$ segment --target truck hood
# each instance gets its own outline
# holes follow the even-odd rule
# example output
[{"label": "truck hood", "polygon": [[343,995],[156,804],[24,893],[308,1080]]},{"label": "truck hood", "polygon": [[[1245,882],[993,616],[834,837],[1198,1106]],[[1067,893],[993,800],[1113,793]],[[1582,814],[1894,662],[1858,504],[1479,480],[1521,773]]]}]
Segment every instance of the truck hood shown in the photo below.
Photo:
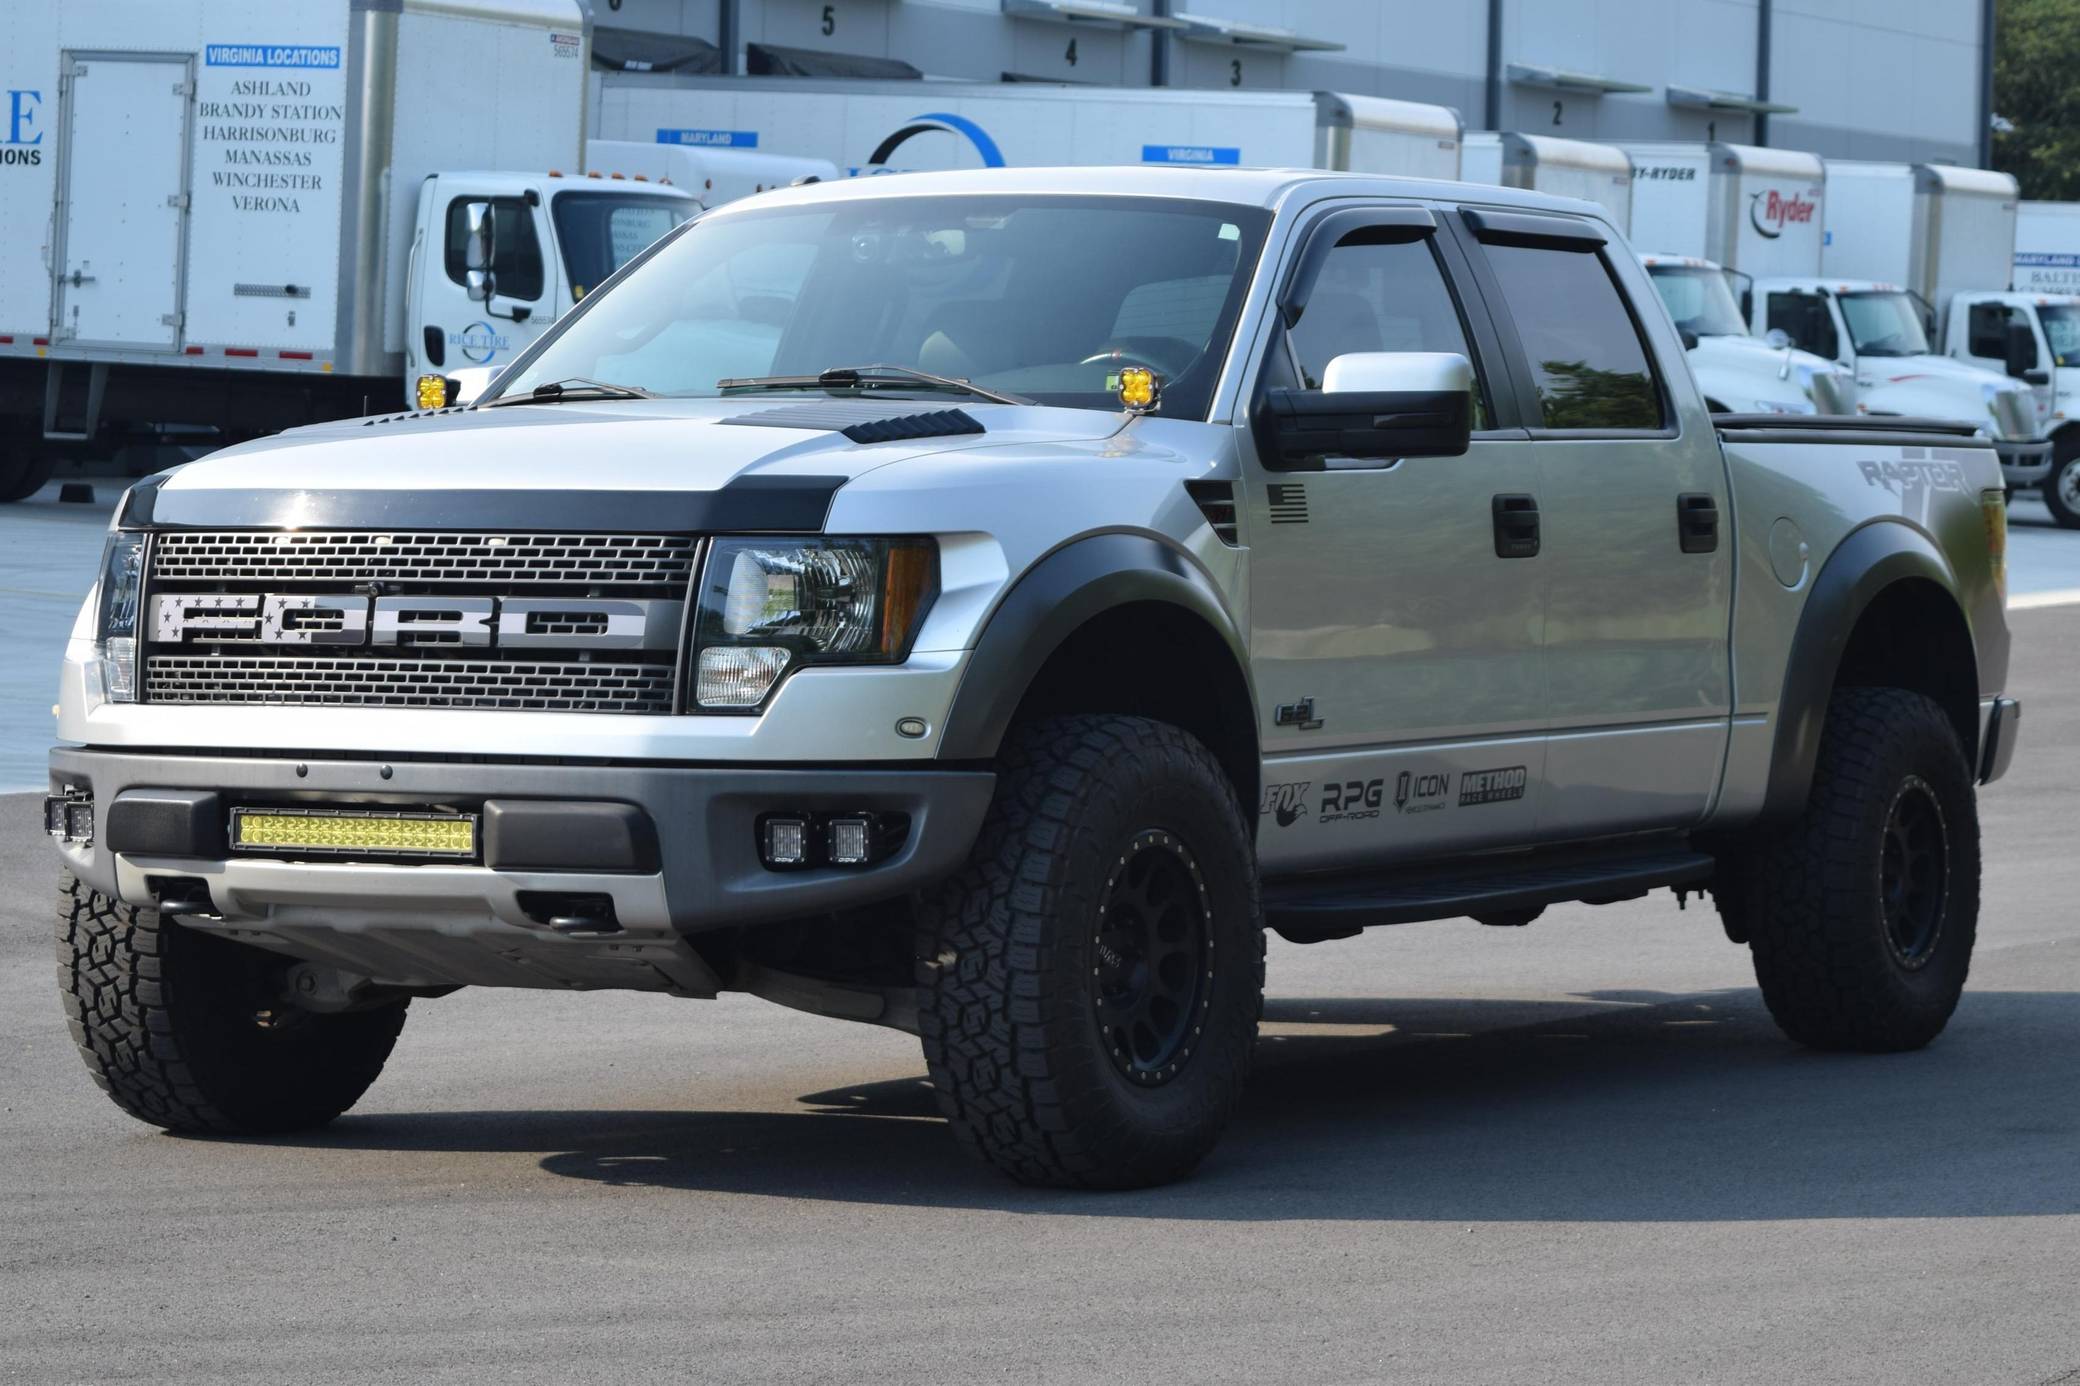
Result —
[{"label": "truck hood", "polygon": [[1737,411],[1780,408],[1800,413],[1814,413],[1814,402],[1807,383],[1813,375],[1839,372],[1840,368],[1824,358],[1802,350],[1771,347],[1766,341],[1747,335],[1715,335],[1704,337],[1686,354],[1701,389],[1709,397]]},{"label": "truck hood", "polygon": [[[1122,428],[1125,415],[1097,410],[995,404],[947,397],[859,400],[777,395],[717,399],[589,401],[380,416],[305,427],[217,452],[165,475],[159,495],[186,513],[207,514],[213,492],[227,500],[262,493],[414,492],[435,506],[440,492],[712,493],[750,476],[850,481],[874,469],[924,454],[1019,445],[1103,440]],[[859,443],[839,430],[849,424],[958,409],[983,430],[926,437],[900,426],[887,431],[914,435]]]},{"label": "truck hood", "polygon": [[1858,399],[1876,413],[1909,415],[1974,423],[2000,439],[2032,439],[2040,436],[2035,400],[2026,386],[2000,374],[1942,356],[1924,355],[1907,357],[1860,357],[1858,364]]}]

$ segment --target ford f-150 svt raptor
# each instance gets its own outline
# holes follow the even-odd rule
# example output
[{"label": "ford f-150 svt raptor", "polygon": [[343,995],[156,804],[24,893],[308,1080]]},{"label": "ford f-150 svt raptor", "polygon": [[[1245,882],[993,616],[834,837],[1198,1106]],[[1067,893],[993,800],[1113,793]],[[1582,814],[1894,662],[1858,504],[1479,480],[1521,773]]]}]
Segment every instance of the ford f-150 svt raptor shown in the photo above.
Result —
[{"label": "ford f-150 svt raptor", "polygon": [[126,1112],[166,1128],[239,1136],[327,1122],[377,1077],[413,1001],[476,985],[751,994],[915,1032],[950,1125],[980,1155],[1022,1181],[1120,1187],[1176,1178],[1210,1150],[1242,1091],[1261,1007],[1265,928],[1307,944],[1444,916],[1519,926],[1553,902],[1625,900],[1662,887],[1709,890],[1785,1032],[1820,1048],[1908,1050],[1941,1031],[1965,982],[1980,897],[1975,788],[2003,774],[2019,727],[2005,678],[2003,479],[1991,448],[1946,425],[1708,414],[1647,274],[1595,206],[1509,190],[1300,172],[1136,168],[905,175],[783,190],[700,215],[630,262],[469,406],[327,424],[240,446],[139,484],[125,498],[67,653],[46,823],[61,853],[60,972],[73,1030],[90,1071]]}]

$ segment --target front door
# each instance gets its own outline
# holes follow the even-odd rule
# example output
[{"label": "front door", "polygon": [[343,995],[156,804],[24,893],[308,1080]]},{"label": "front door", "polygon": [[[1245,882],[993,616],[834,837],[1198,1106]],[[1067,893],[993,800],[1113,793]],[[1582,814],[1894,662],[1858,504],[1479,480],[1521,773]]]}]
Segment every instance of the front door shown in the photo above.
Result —
[{"label": "front door", "polygon": [[1490,331],[1477,306],[1455,293],[1446,271],[1457,250],[1439,243],[1432,221],[1354,227],[1341,215],[1317,224],[1316,234],[1336,237],[1325,256],[1305,250],[1295,263],[1321,267],[1301,317],[1289,330],[1275,325],[1254,386],[1318,388],[1331,358],[1353,352],[1450,352],[1472,360],[1481,390],[1473,442],[1466,455],[1362,462],[1329,457],[1314,471],[1267,469],[1244,422],[1244,520],[1250,556],[1250,635],[1265,766],[1258,853],[1270,871],[1376,864],[1530,837],[1543,773],[1540,558],[1498,556],[1497,508],[1533,505],[1539,485],[1533,447],[1521,431],[1499,429]]},{"label": "front door", "polygon": [[[1529,385],[1525,408],[1538,454],[1543,549],[1539,569],[1546,596],[1543,646],[1548,722],[1546,781],[1539,836],[1560,840],[1693,826],[1707,811],[1726,752],[1731,703],[1730,639],[1734,547],[1729,489],[1720,448],[1687,376],[1666,379],[1628,302],[1658,306],[1645,274],[1586,219],[1517,216],[1473,228],[1499,300],[1507,304],[1515,376]],[[1685,372],[1681,346],[1663,320],[1662,360]]]},{"label": "front door", "polygon": [[171,350],[179,344],[181,330],[182,248],[186,216],[188,123],[193,87],[190,60],[187,56],[95,52],[63,54],[64,110],[58,253],[54,257],[56,337],[65,344]]}]

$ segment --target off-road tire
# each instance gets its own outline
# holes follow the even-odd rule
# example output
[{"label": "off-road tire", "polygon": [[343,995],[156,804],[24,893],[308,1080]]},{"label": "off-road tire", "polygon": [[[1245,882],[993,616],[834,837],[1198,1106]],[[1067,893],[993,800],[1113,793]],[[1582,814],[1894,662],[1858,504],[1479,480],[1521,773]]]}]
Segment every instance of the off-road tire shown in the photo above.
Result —
[{"label": "off-road tire", "polygon": [[[939,1104],[962,1142],[1003,1173],[1027,1184],[1090,1188],[1142,1188],[1183,1177],[1211,1150],[1236,1107],[1246,1079],[1262,1005],[1264,942],[1253,841],[1234,788],[1206,746],[1174,726],[1135,716],[1052,717],[1012,731],[1000,752],[997,789],[966,868],[921,903],[918,940],[921,1041]],[[1098,913],[1138,845],[1160,854],[1151,862],[1189,861],[1203,907],[1192,919],[1207,944],[1204,990],[1192,995],[1196,1022],[1172,1076],[1129,1075],[1101,1030],[1097,963],[1118,958],[1101,950]]]},{"label": "off-road tire", "polygon": [[[69,1029],[94,1080],[118,1106],[135,1118],[170,1131],[231,1136],[278,1134],[321,1126],[353,1106],[379,1074],[403,1025],[407,1002],[337,1015],[278,1009],[277,978],[289,960],[167,921],[155,910],[124,905],[93,891],[67,872],[58,894],[58,972]],[[255,1016],[271,1005],[278,1023],[266,1027]]]},{"label": "off-road tire", "polygon": [[[1975,937],[1980,891],[1980,842],[1972,771],[1953,724],[1933,699],[1903,689],[1854,687],[1838,690],[1831,701],[1808,805],[1799,819],[1774,832],[1738,865],[1743,877],[1729,898],[1738,904],[1762,995],[1779,1027],[1797,1042],[1824,1050],[1903,1052],[1925,1046],[1947,1025],[1965,984]],[[1910,796],[1922,807],[1923,826],[1933,805],[1938,839],[1945,846],[1941,889],[1924,888],[1922,898],[1942,900],[1925,952],[1911,962],[1896,942],[1884,911],[1887,868],[1888,830]]]},{"label": "off-road tire", "polygon": [[2041,483],[2040,491],[2046,507],[2057,524],[2067,528],[2080,528],[2080,440],[2071,445],[2059,447],[2051,471]]}]

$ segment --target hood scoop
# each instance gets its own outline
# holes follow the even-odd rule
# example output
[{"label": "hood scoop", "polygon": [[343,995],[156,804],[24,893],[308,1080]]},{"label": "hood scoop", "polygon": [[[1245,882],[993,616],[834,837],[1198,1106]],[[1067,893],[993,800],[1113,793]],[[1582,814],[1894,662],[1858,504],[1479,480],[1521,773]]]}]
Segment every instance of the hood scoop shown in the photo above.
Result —
[{"label": "hood scoop", "polygon": [[886,405],[865,401],[836,401],[784,406],[721,419],[722,424],[772,427],[838,433],[855,443],[864,444],[986,433],[982,424],[965,411],[957,408],[933,410],[893,410]]}]

